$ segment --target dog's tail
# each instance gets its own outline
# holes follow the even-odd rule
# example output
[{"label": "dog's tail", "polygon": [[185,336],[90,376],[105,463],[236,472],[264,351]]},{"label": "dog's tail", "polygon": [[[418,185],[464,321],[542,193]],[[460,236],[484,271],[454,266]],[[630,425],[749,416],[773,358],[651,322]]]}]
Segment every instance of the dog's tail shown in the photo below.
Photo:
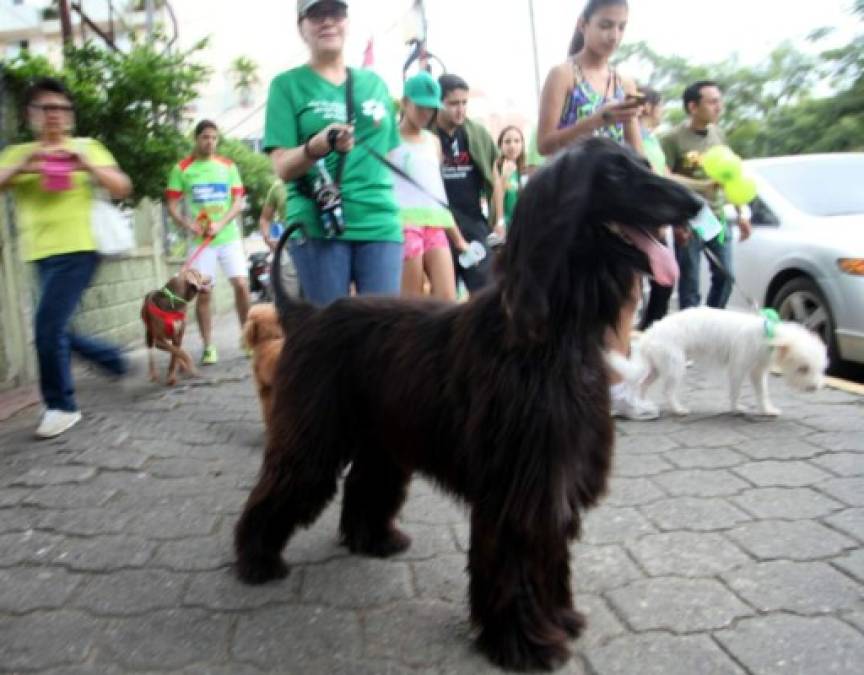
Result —
[{"label": "dog's tail", "polygon": [[271,281],[274,293],[275,303],[283,329],[287,333],[293,330],[306,318],[314,313],[314,307],[299,297],[292,297],[282,285],[281,265],[283,252],[292,234],[303,229],[302,224],[297,223],[286,228],[279,241],[275,251],[272,267]]},{"label": "dog's tail", "polygon": [[610,369],[614,371],[624,379],[628,384],[640,384],[648,373],[648,367],[641,357],[636,353],[629,359],[617,351],[609,350],[604,352],[605,359]]}]

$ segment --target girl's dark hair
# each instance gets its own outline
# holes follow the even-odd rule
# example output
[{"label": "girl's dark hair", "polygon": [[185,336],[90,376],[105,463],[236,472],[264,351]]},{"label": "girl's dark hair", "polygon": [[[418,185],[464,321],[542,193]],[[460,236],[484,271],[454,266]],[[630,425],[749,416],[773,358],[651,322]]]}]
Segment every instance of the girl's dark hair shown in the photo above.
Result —
[{"label": "girl's dark hair", "polygon": [[[621,5],[625,7],[629,6],[627,0],[588,0],[587,5],[580,15],[580,17],[583,21],[583,25],[587,23],[595,13],[603,7]],[[584,47],[584,36],[577,25],[572,38],[568,52],[568,56],[572,57],[580,52]]]},{"label": "girl's dark hair", "polygon": [[48,77],[42,77],[31,84],[25,92],[23,101],[25,108],[32,104],[41,93],[52,93],[62,95],[74,106],[74,100],[71,93],[64,83],[59,79]]},{"label": "girl's dark hair", "polygon": [[218,133],[219,131],[218,127],[215,122],[206,119],[201,121],[195,126],[194,133],[195,139],[208,129],[212,129]]},{"label": "girl's dark hair", "polygon": [[[517,168],[521,176],[524,173],[526,161],[526,150],[524,134],[520,128],[514,125],[507,125],[500,133],[497,142],[497,147],[501,150],[505,136],[510,131],[515,131],[519,134],[522,141],[522,151],[516,160]],[[502,170],[504,159],[503,155],[498,158],[496,162],[499,173]]]}]

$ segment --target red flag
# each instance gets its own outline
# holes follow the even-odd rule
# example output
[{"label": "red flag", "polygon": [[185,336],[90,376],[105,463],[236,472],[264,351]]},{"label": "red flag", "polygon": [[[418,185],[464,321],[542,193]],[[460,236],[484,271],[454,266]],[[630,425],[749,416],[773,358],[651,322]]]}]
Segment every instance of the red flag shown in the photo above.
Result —
[{"label": "red flag", "polygon": [[367,45],[364,51],[362,67],[367,68],[371,68],[374,64],[374,47],[373,38],[369,38]]}]

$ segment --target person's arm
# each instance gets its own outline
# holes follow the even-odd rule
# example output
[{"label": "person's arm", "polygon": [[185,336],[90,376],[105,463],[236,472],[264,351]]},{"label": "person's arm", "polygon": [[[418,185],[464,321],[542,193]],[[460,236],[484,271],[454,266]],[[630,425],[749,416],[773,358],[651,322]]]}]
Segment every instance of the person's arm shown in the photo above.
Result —
[{"label": "person's arm", "polygon": [[740,241],[743,242],[750,238],[752,231],[752,224],[748,216],[742,207],[735,207],[738,215],[738,223],[740,235]]},{"label": "person's arm", "polygon": [[469,244],[462,234],[457,225],[454,226],[445,228],[446,235],[457,252],[461,253],[465,251],[469,248]]},{"label": "person's arm", "polygon": [[[642,106],[635,106],[636,110],[636,114],[625,121],[623,125],[625,141],[639,154],[644,156],[645,152],[643,146],[641,131],[639,121],[639,115],[641,114]],[[634,96],[639,94],[638,88],[633,80],[627,77],[621,76],[622,87],[626,96]]]},{"label": "person's arm", "polygon": [[242,194],[232,194],[232,203],[230,209],[223,217],[211,222],[208,227],[206,234],[215,237],[227,224],[231,222],[242,212],[244,205],[244,198]]},{"label": "person's arm", "polygon": [[276,242],[273,241],[270,236],[270,227],[274,219],[276,208],[271,199],[265,202],[259,218],[259,227],[264,241],[271,250],[275,249]]},{"label": "person's arm", "polygon": [[113,199],[122,199],[128,196],[132,191],[132,183],[128,176],[119,168],[110,152],[99,142],[93,139],[89,139],[84,141],[78,140],[73,141],[75,150],[74,155],[81,167],[88,172],[96,183],[108,192]]},{"label": "person's arm", "polygon": [[494,212],[497,216],[497,222],[493,224],[493,231],[500,236],[503,235],[504,223],[504,194],[506,190],[506,183],[503,176],[503,172],[498,170],[497,161],[493,167],[493,194],[492,199]]},{"label": "person's arm", "polygon": [[346,153],[354,148],[354,131],[353,126],[344,124],[331,124],[310,139],[307,144],[297,147],[276,147],[271,152],[271,161],[276,175],[286,182],[294,180],[306,174],[319,159],[323,159],[332,151],[327,137],[331,130],[337,130],[339,134],[333,149],[339,152]]},{"label": "person's arm", "polygon": [[90,173],[94,180],[103,188],[108,192],[113,199],[122,199],[128,196],[132,191],[132,184],[130,178],[121,170],[116,166],[96,166],[90,163],[85,156],[79,154],[79,160],[83,168]]},{"label": "person's arm", "polygon": [[[22,158],[7,165],[5,161],[0,164],[0,190],[7,189],[15,177],[23,173],[39,173],[41,166],[41,161],[39,157],[40,151],[37,149]],[[9,152],[12,148],[8,148],[5,152]]]},{"label": "person's arm", "polygon": [[172,219],[181,229],[185,229],[190,231],[196,235],[203,235],[200,228],[195,222],[184,217],[180,206],[182,197],[174,197],[168,196],[166,203],[167,209],[169,214]]}]

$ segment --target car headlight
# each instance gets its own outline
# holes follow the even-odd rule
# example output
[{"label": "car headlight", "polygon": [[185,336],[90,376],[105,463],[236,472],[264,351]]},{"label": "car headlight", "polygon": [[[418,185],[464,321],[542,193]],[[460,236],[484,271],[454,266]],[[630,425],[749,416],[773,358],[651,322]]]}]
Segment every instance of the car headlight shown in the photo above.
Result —
[{"label": "car headlight", "polygon": [[842,272],[852,275],[864,276],[864,258],[845,258],[837,260],[838,266]]}]

